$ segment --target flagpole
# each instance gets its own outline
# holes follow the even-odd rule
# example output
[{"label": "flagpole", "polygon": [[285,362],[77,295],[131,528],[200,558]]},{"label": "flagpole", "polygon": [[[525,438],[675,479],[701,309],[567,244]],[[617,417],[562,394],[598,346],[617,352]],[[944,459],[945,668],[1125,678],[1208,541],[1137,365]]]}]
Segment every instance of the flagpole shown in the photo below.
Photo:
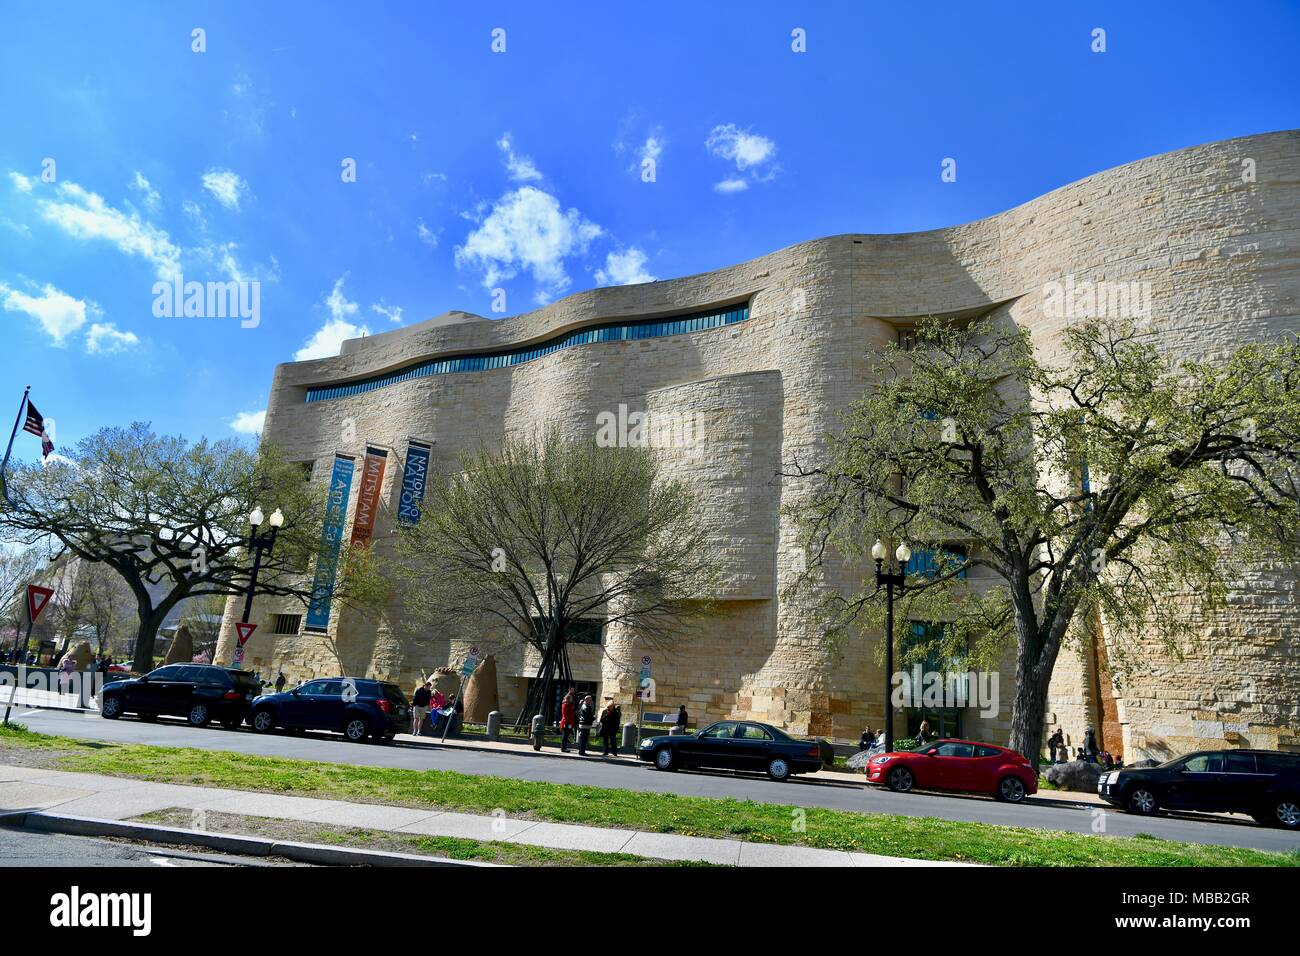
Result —
[{"label": "flagpole", "polygon": [[22,419],[23,411],[26,404],[30,388],[28,384],[25,388],[3,460],[0,464],[0,489],[2,489],[6,501],[12,506],[12,500],[10,499],[5,475],[13,444],[19,424]]}]

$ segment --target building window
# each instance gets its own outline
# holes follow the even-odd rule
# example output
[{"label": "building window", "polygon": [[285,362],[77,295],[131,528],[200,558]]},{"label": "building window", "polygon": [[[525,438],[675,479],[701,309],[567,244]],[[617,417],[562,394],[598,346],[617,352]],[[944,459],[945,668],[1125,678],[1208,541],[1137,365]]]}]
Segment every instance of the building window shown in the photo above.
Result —
[{"label": "building window", "polygon": [[897,330],[897,340],[899,349],[905,352],[909,352],[915,349],[916,345],[916,330],[913,328],[906,328]]},{"label": "building window", "polygon": [[935,550],[927,548],[916,548],[906,565],[905,574],[933,578],[942,571],[949,572],[953,565],[961,565],[955,575],[957,579],[965,579],[967,574],[966,565],[969,559],[967,546],[961,544],[951,544],[942,546],[943,560],[937,559]]},{"label": "building window", "polygon": [[721,327],[747,320],[749,315],[748,302],[732,306],[665,319],[637,320],[606,324],[566,333],[545,342],[516,349],[430,360],[396,371],[336,386],[308,387],[305,402],[313,402],[346,397],[373,390],[410,379],[450,373],[480,371],[518,365],[570,347],[597,342],[663,337]]},{"label": "building window", "polygon": [[[582,619],[576,622],[569,622],[567,633],[567,643],[572,644],[599,645],[603,644],[603,630],[605,622],[601,619]],[[534,631],[540,633],[544,628],[541,619],[533,618]]]},{"label": "building window", "polygon": [[302,619],[302,614],[274,614],[273,619],[272,633],[278,635],[295,635],[299,632]]},{"label": "building window", "polygon": [[[914,683],[918,669],[922,676],[929,673],[947,674],[958,670],[958,663],[944,656],[941,650],[936,646],[943,638],[944,627],[943,623],[912,621],[903,635],[902,652],[904,658],[918,647],[927,646],[924,659],[907,665],[909,679]],[[923,686],[912,686],[912,705],[904,708],[908,736],[915,737],[923,722],[928,722],[930,733],[940,738],[962,736],[962,718],[964,707],[948,706],[948,701],[941,702],[939,706],[925,704],[922,698]],[[955,693],[962,699],[969,700],[964,675]],[[952,686],[945,681],[945,688]]]}]

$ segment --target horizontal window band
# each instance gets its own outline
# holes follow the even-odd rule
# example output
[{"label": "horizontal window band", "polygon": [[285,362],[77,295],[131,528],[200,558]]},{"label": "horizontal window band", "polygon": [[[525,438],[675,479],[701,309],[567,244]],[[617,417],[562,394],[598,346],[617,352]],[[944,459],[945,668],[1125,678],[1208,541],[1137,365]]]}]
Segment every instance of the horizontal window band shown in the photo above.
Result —
[{"label": "horizontal window band", "polygon": [[656,338],[707,330],[743,321],[748,318],[749,306],[745,303],[730,308],[661,319],[650,319],[600,325],[573,331],[543,342],[516,349],[430,360],[396,371],[334,386],[308,387],[305,401],[309,403],[352,396],[416,378],[460,372],[486,371],[518,365],[574,346],[604,342]]}]

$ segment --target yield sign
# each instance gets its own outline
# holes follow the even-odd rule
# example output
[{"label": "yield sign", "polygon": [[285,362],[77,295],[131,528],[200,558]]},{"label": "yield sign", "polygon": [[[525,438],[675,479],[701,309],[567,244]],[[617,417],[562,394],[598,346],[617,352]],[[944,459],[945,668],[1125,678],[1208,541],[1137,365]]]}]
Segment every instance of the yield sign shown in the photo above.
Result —
[{"label": "yield sign", "polygon": [[258,625],[254,623],[248,623],[240,622],[235,624],[237,635],[238,645],[241,649]]},{"label": "yield sign", "polygon": [[32,584],[27,586],[27,599],[29,614],[29,621],[34,622],[45,608],[54,593],[53,589],[38,585]]}]

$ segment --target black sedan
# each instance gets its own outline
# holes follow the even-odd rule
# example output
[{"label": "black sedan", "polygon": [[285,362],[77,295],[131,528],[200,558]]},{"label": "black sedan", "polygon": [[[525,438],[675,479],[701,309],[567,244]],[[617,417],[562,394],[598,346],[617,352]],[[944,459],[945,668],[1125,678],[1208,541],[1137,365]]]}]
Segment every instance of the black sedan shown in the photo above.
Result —
[{"label": "black sedan", "polygon": [[640,759],[654,764],[656,768],[667,771],[690,767],[703,767],[739,770],[765,771],[772,780],[783,781],[794,774],[815,772],[823,766],[824,745],[820,741],[797,740],[771,725],[746,721],[720,721],[692,734],[650,737],[642,741],[638,753]]},{"label": "black sedan", "polygon": [[100,709],[102,718],[116,719],[127,713],[137,714],[141,719],[151,719],[160,715],[183,716],[192,726],[201,727],[216,719],[231,730],[241,724],[253,700],[261,691],[260,682],[249,672],[210,665],[170,664],[137,678],[117,681],[105,685],[101,693]]},{"label": "black sedan", "polygon": [[1098,783],[1098,794],[1106,801],[1133,813],[1147,815],[1166,810],[1243,813],[1252,816],[1259,823],[1300,831],[1300,754],[1255,750],[1228,750],[1196,753],[1170,761],[1157,767],[1124,769],[1101,774]]}]

